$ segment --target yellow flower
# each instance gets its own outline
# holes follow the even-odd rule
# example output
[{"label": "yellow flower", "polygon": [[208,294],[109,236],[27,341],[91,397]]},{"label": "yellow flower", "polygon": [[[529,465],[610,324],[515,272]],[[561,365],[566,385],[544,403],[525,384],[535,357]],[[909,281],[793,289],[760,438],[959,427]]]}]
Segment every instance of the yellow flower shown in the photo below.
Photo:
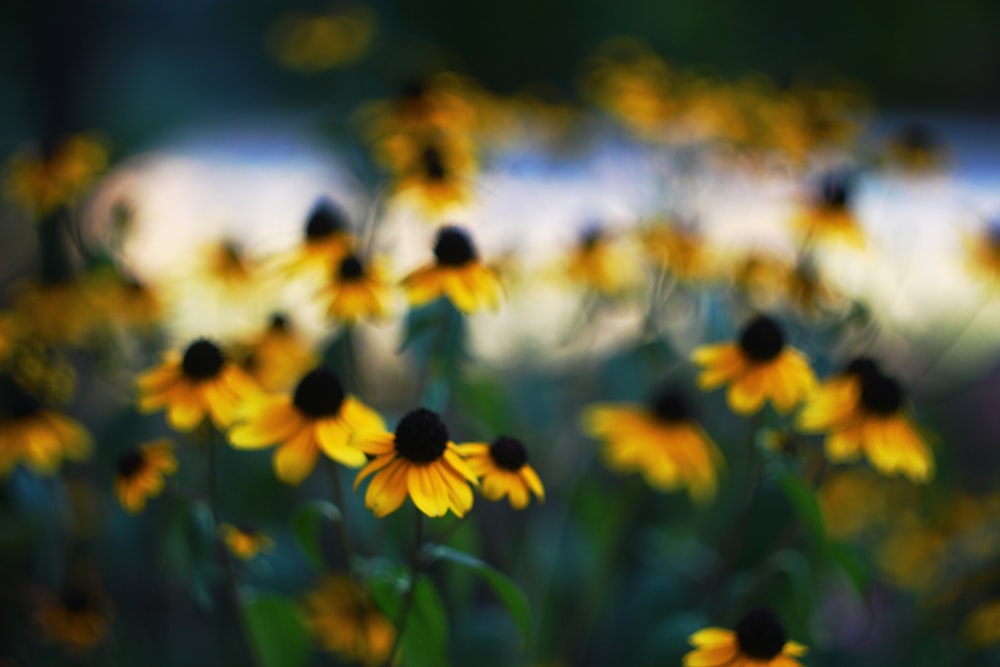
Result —
[{"label": "yellow flower", "polygon": [[429,217],[439,217],[452,208],[467,203],[471,198],[471,178],[474,161],[462,151],[445,145],[440,140],[410,146],[410,137],[395,139],[407,148],[399,150],[399,172],[393,187],[399,200],[412,205]]},{"label": "yellow flower", "polygon": [[440,416],[430,410],[419,408],[405,415],[397,427],[395,433],[380,431],[359,434],[356,445],[362,450],[375,458],[358,474],[354,484],[355,490],[363,479],[375,473],[368,486],[365,498],[366,506],[381,518],[393,512],[401,506],[408,495],[420,511],[431,517],[444,516],[449,510],[459,517],[464,516],[473,506],[473,494],[470,484],[478,485],[476,475],[461,455],[457,445],[450,441],[448,431]]},{"label": "yellow flower", "polygon": [[0,405],[2,409],[0,416],[0,477],[6,477],[18,463],[24,463],[34,474],[51,475],[61,466],[64,459],[79,461],[84,460],[90,455],[93,445],[92,438],[83,425],[71,418],[46,408],[33,396],[25,391],[6,375],[0,378]]},{"label": "yellow flower", "polygon": [[544,488],[535,470],[527,463],[528,457],[524,444],[519,440],[509,437],[499,437],[492,444],[480,443],[470,443],[457,446],[457,450],[466,460],[470,468],[480,480],[482,494],[491,501],[498,501],[507,496],[511,506],[519,510],[528,506],[532,491],[540,501],[544,501]]},{"label": "yellow flower", "polygon": [[249,527],[239,527],[229,524],[224,524],[219,527],[221,535],[231,553],[243,560],[251,560],[261,553],[272,550],[274,546],[273,540],[267,535]]},{"label": "yellow flower", "polygon": [[579,243],[570,255],[566,269],[568,277],[574,282],[609,296],[618,296],[636,286],[641,278],[635,262],[631,260],[624,248],[612,242],[604,230],[596,227],[585,231]]},{"label": "yellow flower", "polygon": [[103,643],[107,637],[112,616],[112,607],[108,598],[92,587],[76,582],[70,582],[63,590],[61,595],[57,596],[47,593],[42,595],[35,613],[35,618],[47,640],[60,644],[71,653],[78,655],[94,649]]},{"label": "yellow flower", "polygon": [[993,645],[1000,642],[1000,599],[996,599],[980,605],[972,611],[963,623],[963,635],[970,644],[977,647],[984,647]]},{"label": "yellow flower", "polygon": [[683,667],[803,667],[796,658],[806,654],[807,648],[795,641],[788,641],[785,629],[779,617],[771,609],[761,608],[747,613],[736,625],[734,630],[719,628],[705,628],[692,635],[689,640],[695,648],[683,657]]},{"label": "yellow flower", "polygon": [[886,156],[891,165],[897,166],[911,174],[921,174],[932,173],[944,167],[948,161],[947,151],[940,139],[928,126],[918,123],[909,123],[897,129],[889,139],[886,149]]},{"label": "yellow flower", "polygon": [[348,576],[329,576],[324,579],[319,588],[306,596],[303,604],[307,625],[326,650],[349,662],[358,662],[369,667],[383,664],[388,659],[395,640],[395,629],[392,623],[373,605],[365,591]]},{"label": "yellow flower", "polygon": [[164,363],[142,375],[138,380],[140,411],[151,412],[165,408],[169,425],[179,431],[191,431],[200,425],[207,414],[217,428],[223,429],[234,423],[241,402],[260,391],[254,381],[225,356],[216,344],[202,337],[191,343],[182,354],[174,350],[164,355]]},{"label": "yellow flower", "polygon": [[410,274],[402,281],[410,302],[414,306],[422,305],[442,296],[448,297],[456,307],[465,312],[470,312],[486,308],[498,308],[503,291],[503,286],[495,270],[481,263],[471,240],[463,229],[446,225],[439,230],[434,248],[436,262]]},{"label": "yellow flower", "polygon": [[107,149],[92,137],[78,135],[69,137],[48,156],[40,157],[21,152],[13,157],[8,164],[7,195],[32,216],[42,217],[61,206],[68,205],[87,191],[99,173],[107,166]]},{"label": "yellow flower", "polygon": [[286,263],[286,269],[293,273],[313,271],[324,272],[330,265],[335,265],[350,253],[356,239],[350,230],[346,214],[339,206],[328,200],[321,200],[313,208],[306,222],[303,243],[295,249]]},{"label": "yellow flower", "polygon": [[772,306],[786,296],[789,272],[792,270],[787,260],[775,254],[764,251],[754,250],[734,263],[730,268],[731,279],[736,287],[747,295],[753,303],[765,306]]},{"label": "yellow flower", "polygon": [[832,172],[825,175],[820,182],[811,205],[794,219],[794,225],[803,237],[803,246],[815,242],[839,241],[860,249],[866,246],[865,236],[851,209],[851,201],[854,186],[852,178],[849,174],[841,172]]},{"label": "yellow flower", "polygon": [[305,73],[320,72],[344,66],[358,59],[365,54],[375,32],[376,16],[367,6],[338,12],[312,14],[299,11],[286,13],[280,17],[270,29],[268,43],[270,54],[281,64],[289,69]]},{"label": "yellow flower", "polygon": [[1000,219],[985,225],[983,229],[976,234],[965,238],[967,265],[971,273],[986,282],[992,287],[996,287],[1000,282]]},{"label": "yellow flower", "polygon": [[691,409],[686,398],[668,387],[657,393],[649,407],[600,404],[588,407],[584,414],[583,423],[588,435],[604,441],[603,457],[609,467],[621,473],[640,472],[649,485],[661,491],[673,491],[686,488],[693,501],[702,502],[711,500],[716,494],[718,469],[723,465],[723,457],[711,439],[694,420]]},{"label": "yellow flower", "polygon": [[148,499],[159,495],[165,487],[165,477],[176,472],[178,465],[173,452],[173,443],[165,438],[144,445],[125,454],[119,458],[114,483],[115,494],[124,509],[130,513],[135,514],[144,510]]},{"label": "yellow flower", "polygon": [[327,304],[327,317],[351,325],[359,320],[376,319],[383,317],[387,312],[388,288],[383,272],[377,265],[372,264],[366,267],[356,255],[349,254],[338,263],[329,283],[318,295]]},{"label": "yellow flower", "polygon": [[285,391],[292,387],[303,374],[316,365],[316,356],[311,348],[296,332],[287,318],[281,314],[274,314],[268,327],[250,346],[240,365],[260,384],[262,389],[269,392]]},{"label": "yellow flower", "polygon": [[22,283],[15,289],[13,299],[13,314],[16,318],[24,336],[55,345],[65,344],[78,345],[84,342],[98,320],[91,295],[82,281],[72,276],[64,279],[29,281]]},{"label": "yellow flower", "polygon": [[311,473],[321,451],[333,460],[350,467],[361,467],[366,461],[365,454],[352,443],[357,431],[379,431],[383,424],[379,415],[352,396],[347,395],[337,375],[326,367],[321,366],[306,374],[299,382],[292,395],[261,396],[247,404],[243,420],[232,429],[229,435],[230,444],[239,449],[256,449],[279,445],[274,457],[275,474],[284,482],[297,485]]},{"label": "yellow flower", "polygon": [[123,275],[113,270],[100,270],[87,277],[87,286],[89,298],[104,321],[117,324],[127,329],[145,332],[150,332],[156,329],[162,319],[164,308],[162,301],[157,293],[147,285],[135,278]]},{"label": "yellow flower", "polygon": [[826,432],[825,447],[827,459],[836,463],[855,460],[864,452],[873,467],[882,474],[890,476],[900,474],[917,483],[928,482],[934,475],[934,459],[927,444],[914,428],[904,409],[905,396],[902,388],[896,380],[883,374],[874,360],[862,357],[851,362],[843,372],[825,381],[799,415],[798,428],[805,432]]},{"label": "yellow flower", "polygon": [[759,315],[744,328],[737,342],[702,346],[693,352],[693,361],[704,367],[697,381],[701,389],[710,390],[728,383],[727,401],[732,411],[746,415],[754,414],[768,399],[781,413],[786,413],[808,397],[816,385],[816,379],[805,356],[796,349],[786,346],[784,334],[776,322],[767,316]]},{"label": "yellow flower", "polygon": [[705,247],[705,241],[693,226],[668,222],[660,222],[644,230],[641,234],[642,245],[651,259],[659,266],[679,279],[687,281],[707,278],[712,272],[711,260]]}]

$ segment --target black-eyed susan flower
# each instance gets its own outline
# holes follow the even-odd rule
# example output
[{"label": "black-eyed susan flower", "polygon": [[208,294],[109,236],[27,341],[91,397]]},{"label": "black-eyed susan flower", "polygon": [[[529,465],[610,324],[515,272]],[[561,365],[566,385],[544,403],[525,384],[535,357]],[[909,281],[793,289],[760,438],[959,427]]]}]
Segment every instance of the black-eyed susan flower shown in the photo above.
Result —
[{"label": "black-eyed susan flower", "polygon": [[269,30],[268,43],[270,53],[280,64],[292,70],[306,73],[319,72],[344,66],[360,58],[367,50],[376,28],[376,17],[373,11],[366,6],[341,11],[325,12],[315,14],[298,11],[283,14]]},{"label": "black-eyed susan flower", "polygon": [[418,408],[405,415],[393,433],[382,430],[359,434],[355,445],[374,458],[358,475],[354,485],[356,489],[362,480],[374,474],[368,486],[365,497],[366,506],[381,518],[397,510],[409,496],[420,511],[431,517],[444,516],[449,510],[459,517],[464,516],[473,506],[472,485],[478,484],[476,475],[461,455],[457,445],[451,442],[447,428],[439,415],[425,408]]},{"label": "black-eyed susan flower", "polygon": [[83,281],[73,276],[61,276],[57,278],[46,278],[21,283],[13,290],[13,314],[25,336],[48,344],[59,345],[63,344],[78,345],[85,341],[99,321],[90,292]]},{"label": "black-eyed susan flower", "polygon": [[466,149],[453,139],[447,143],[439,139],[422,144],[409,145],[409,138],[399,140],[404,149],[399,151],[399,173],[394,186],[397,198],[401,201],[410,204],[432,218],[445,214],[449,209],[466,203],[472,198],[471,177],[474,167],[474,162]]},{"label": "black-eyed susan flower", "polygon": [[50,475],[57,471],[64,460],[84,461],[90,455],[93,445],[92,438],[84,426],[75,420],[49,408],[7,376],[0,376],[0,476],[6,476],[18,463],[22,463],[35,474]]},{"label": "black-eyed susan flower", "polygon": [[483,443],[469,443],[457,446],[458,451],[466,460],[470,468],[480,480],[480,487],[483,494],[489,500],[498,501],[506,496],[511,506],[519,510],[527,507],[532,492],[540,501],[544,501],[544,488],[536,472],[528,463],[528,452],[523,443],[516,438],[501,436],[491,444]]},{"label": "black-eyed susan flower", "polygon": [[221,349],[212,341],[202,338],[188,345],[183,354],[175,350],[167,352],[161,365],[143,374],[138,380],[140,411],[151,412],[164,409],[170,426],[179,431],[192,431],[208,416],[217,428],[225,429],[235,421],[238,409],[245,399],[260,391],[253,379],[226,357]]},{"label": "black-eyed susan flower", "polygon": [[909,122],[896,129],[887,140],[886,155],[890,164],[912,174],[923,174],[935,172],[947,164],[947,150],[940,138],[929,125],[917,122]]},{"label": "black-eyed susan flower", "polygon": [[106,167],[108,155],[106,147],[92,136],[76,135],[67,138],[47,156],[39,156],[23,150],[9,161],[6,186],[7,193],[20,207],[33,216],[41,217],[61,206],[69,205],[86,192],[100,172]]},{"label": "black-eyed susan flower", "polygon": [[962,633],[966,641],[976,647],[986,647],[1000,643],[1000,599],[994,599],[980,605],[973,609],[963,622]]},{"label": "black-eyed susan flower", "polygon": [[618,296],[637,285],[641,277],[635,262],[630,260],[628,252],[602,228],[594,226],[584,231],[579,242],[570,254],[566,267],[567,276],[573,282],[608,296]]},{"label": "black-eyed susan flower", "polygon": [[694,649],[685,655],[682,663],[684,667],[802,667],[797,659],[806,653],[806,647],[794,641],[789,641],[783,623],[776,613],[766,608],[759,608],[748,613],[737,623],[734,630],[719,628],[706,628],[695,633],[689,639]]},{"label": "black-eyed susan flower", "polygon": [[727,403],[733,411],[747,416],[759,410],[765,401],[770,401],[781,413],[786,413],[808,397],[816,385],[816,379],[806,357],[799,351],[786,345],[785,336],[777,322],[767,316],[759,315],[745,326],[736,342],[703,346],[696,349],[692,356],[695,363],[703,367],[697,382],[702,389],[709,390],[728,384]]},{"label": "black-eyed susan flower", "polygon": [[316,365],[316,355],[310,345],[298,332],[288,317],[280,313],[273,314],[266,329],[249,344],[244,352],[241,365],[259,384],[267,392],[287,391],[309,370]]},{"label": "black-eyed susan flower", "polygon": [[110,600],[93,586],[77,582],[69,582],[58,596],[46,592],[40,596],[38,606],[35,612],[35,619],[48,641],[58,644],[65,648],[69,653],[79,655],[95,649],[104,642],[108,635],[113,614]]},{"label": "black-eyed susan flower", "polygon": [[1000,218],[991,221],[975,234],[969,236],[965,238],[966,258],[966,264],[971,273],[985,282],[991,287],[995,287],[1000,284]]},{"label": "black-eyed susan flower", "polygon": [[303,376],[292,394],[261,396],[248,402],[243,412],[243,420],[229,432],[229,442],[238,449],[257,449],[278,445],[274,458],[274,469],[278,478],[289,484],[299,484],[314,468],[321,451],[331,459],[349,467],[361,467],[366,461],[365,454],[351,442],[358,431],[381,431],[383,423],[378,414],[354,397],[347,394],[338,376],[331,369],[321,366]]},{"label": "black-eyed susan flower", "polygon": [[647,227],[641,234],[642,245],[649,257],[662,269],[681,280],[689,281],[706,278],[711,275],[714,267],[704,239],[692,223],[685,224],[680,222],[662,221]]},{"label": "black-eyed susan flower", "polygon": [[327,576],[316,590],[306,595],[303,605],[307,625],[324,649],[347,661],[360,663],[369,667],[386,663],[394,644],[396,632],[392,623],[374,606],[365,590],[348,576]]},{"label": "black-eyed susan flower", "polygon": [[825,449],[827,458],[836,463],[854,460],[863,452],[876,470],[887,476],[902,475],[917,483],[929,482],[934,472],[934,459],[928,445],[916,430],[906,412],[904,390],[896,380],[884,374],[873,359],[862,357],[852,361],[842,372],[824,382],[799,415],[798,428],[805,432],[826,432]]},{"label": "black-eyed susan flower", "polygon": [[166,439],[161,439],[143,445],[122,455],[118,460],[114,482],[115,494],[123,508],[130,513],[135,514],[144,510],[148,500],[160,494],[165,486],[165,477],[176,472],[178,465],[173,449],[173,443]]},{"label": "black-eyed susan flower", "polygon": [[789,273],[793,268],[787,259],[775,253],[761,250],[752,250],[728,264],[728,272],[735,287],[748,297],[753,304],[763,308],[772,307],[783,299],[787,293],[787,281]]},{"label": "black-eyed susan flower", "polygon": [[311,211],[306,222],[302,244],[294,250],[287,264],[288,270],[295,273],[302,271],[325,271],[330,265],[335,265],[350,252],[355,242],[355,237],[351,230],[346,213],[335,203],[324,198],[317,203]]},{"label": "black-eyed susan flower", "polygon": [[858,248],[865,247],[865,236],[852,210],[854,187],[854,179],[850,173],[842,171],[834,171],[824,175],[819,182],[810,205],[798,214],[794,221],[795,226],[802,235],[804,245],[816,242],[839,241]]},{"label": "black-eyed susan flower", "polygon": [[90,301],[100,314],[104,322],[117,325],[131,331],[150,332],[157,328],[164,314],[164,303],[159,293],[149,285],[134,277],[128,276],[111,269],[101,269],[87,275],[87,287]]},{"label": "black-eyed susan flower", "polygon": [[355,254],[349,254],[338,262],[329,282],[319,293],[319,297],[326,305],[328,317],[336,321],[352,324],[360,320],[377,319],[383,317],[388,309],[389,289],[384,273],[376,263],[370,262],[367,266]]},{"label": "black-eyed susan flower", "polygon": [[414,306],[422,305],[445,295],[456,307],[465,312],[498,307],[503,291],[503,285],[496,271],[481,262],[471,239],[465,230],[454,226],[445,226],[439,230],[434,247],[435,263],[417,270],[402,280],[410,302]]},{"label": "black-eyed susan flower", "polygon": [[691,406],[685,396],[668,387],[659,391],[648,406],[599,404],[588,407],[583,416],[583,425],[587,434],[604,442],[603,457],[609,467],[621,473],[639,472],[653,488],[664,491],[687,490],[692,500],[700,502],[711,500],[716,494],[718,470],[723,464],[723,457],[712,440],[696,422]]},{"label": "black-eyed susan flower", "polygon": [[221,537],[231,553],[242,560],[251,560],[261,553],[274,549],[274,542],[269,536],[252,527],[246,526],[237,526],[230,524],[224,524],[219,527]]}]

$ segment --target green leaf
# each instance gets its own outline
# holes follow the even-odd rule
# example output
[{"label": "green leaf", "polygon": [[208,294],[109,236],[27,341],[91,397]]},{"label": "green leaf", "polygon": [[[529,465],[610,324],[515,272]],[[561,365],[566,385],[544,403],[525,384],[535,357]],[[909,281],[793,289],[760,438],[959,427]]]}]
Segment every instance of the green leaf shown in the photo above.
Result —
[{"label": "green leaf", "polygon": [[826,541],[825,532],[825,524],[822,512],[813,489],[799,477],[791,473],[783,472],[778,476],[778,481],[784,493],[799,517],[807,527],[815,540],[821,544]]},{"label": "green leaf", "polygon": [[520,630],[524,644],[530,643],[532,630],[530,609],[526,595],[513,580],[479,559],[469,554],[441,545],[437,545],[428,550],[428,555],[433,559],[442,559],[469,568],[477,573],[489,584],[508,610]]},{"label": "green leaf", "polygon": [[857,548],[847,544],[830,542],[827,546],[826,551],[827,557],[841,568],[855,587],[858,592],[863,595],[867,593],[871,575],[868,565]]},{"label": "green leaf", "polygon": [[[449,664],[448,651],[448,624],[444,606],[431,581],[425,577],[416,581],[410,608],[407,614],[401,646],[401,667],[438,667],[443,664]],[[396,627],[400,625],[407,592],[409,578],[402,567],[383,569],[375,572],[369,580],[370,592],[377,605],[392,621]]]},{"label": "green leaf", "polygon": [[244,601],[243,612],[246,629],[251,641],[252,647],[258,657],[261,667],[299,667],[307,663],[311,650],[311,638],[298,607],[294,601],[283,595],[271,593],[250,595]]},{"label": "green leaf", "polygon": [[296,510],[292,520],[292,529],[299,544],[309,561],[316,567],[322,569],[325,565],[320,537],[323,519],[335,522],[342,520],[342,514],[336,506],[328,501],[314,500],[301,506]]}]

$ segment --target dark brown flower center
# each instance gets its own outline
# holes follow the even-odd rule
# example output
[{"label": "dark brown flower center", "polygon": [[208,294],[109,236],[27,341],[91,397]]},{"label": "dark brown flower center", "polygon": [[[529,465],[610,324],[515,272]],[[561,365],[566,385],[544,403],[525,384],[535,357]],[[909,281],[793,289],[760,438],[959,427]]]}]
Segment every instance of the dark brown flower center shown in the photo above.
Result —
[{"label": "dark brown flower center", "polygon": [[458,267],[463,266],[477,259],[477,253],[468,234],[461,228],[453,226],[445,226],[439,230],[434,249],[438,265]]},{"label": "dark brown flower center", "polygon": [[283,332],[289,330],[289,323],[287,317],[281,313],[275,313],[271,315],[269,326],[270,331]]},{"label": "dark brown flower center", "polygon": [[340,263],[338,269],[338,278],[343,282],[350,282],[355,281],[362,277],[364,273],[364,268],[359,258],[352,254],[344,258]]},{"label": "dark brown flower center", "polygon": [[528,461],[528,457],[526,449],[523,443],[519,440],[511,437],[501,436],[494,441],[490,447],[490,453],[491,457],[498,467],[513,472],[520,470]]},{"label": "dark brown flower center", "polygon": [[776,322],[767,316],[759,316],[745,327],[739,339],[739,345],[747,357],[754,361],[765,362],[775,359],[781,352],[785,343],[784,335]]},{"label": "dark brown flower center", "polygon": [[740,651],[744,656],[757,660],[771,660],[781,653],[786,642],[786,632],[780,619],[772,610],[765,608],[760,608],[746,614],[737,624],[735,630]]},{"label": "dark brown flower center", "polygon": [[329,200],[323,200],[316,204],[310,214],[306,224],[305,235],[307,241],[313,241],[323,239],[337,232],[343,232],[349,229],[345,214],[339,207]]},{"label": "dark brown flower center", "polygon": [[0,377],[0,397],[3,401],[6,415],[11,419],[18,419],[30,417],[39,413],[43,407],[40,401],[26,391],[10,376],[4,375]]},{"label": "dark brown flower center", "polygon": [[77,585],[70,585],[63,590],[60,596],[60,600],[62,605],[65,610],[73,614],[83,614],[88,612],[95,608],[96,601],[93,595],[87,590]]},{"label": "dark brown flower center", "polygon": [[842,209],[846,207],[851,199],[852,191],[852,183],[851,176],[845,172],[832,172],[823,177],[820,183],[819,200],[820,205],[826,208],[835,209]]},{"label": "dark brown flower center", "polygon": [[862,376],[862,387],[860,401],[861,405],[868,411],[877,415],[886,416],[896,413],[902,406],[904,395],[902,388],[897,381],[881,373]]},{"label": "dark brown flower center", "polygon": [[881,372],[877,363],[874,359],[864,356],[860,356],[851,360],[844,369],[843,373],[854,376],[860,379],[870,376],[880,374]]},{"label": "dark brown flower center", "polygon": [[430,463],[439,459],[445,451],[449,440],[449,434],[445,425],[438,414],[424,408],[418,408],[405,415],[398,425],[395,432],[395,446],[398,454],[414,463]]},{"label": "dark brown flower center", "polygon": [[342,404],[346,397],[344,388],[338,376],[331,370],[323,365],[306,374],[300,381],[294,391],[293,403],[298,410],[309,417],[316,418],[330,417],[339,414]]},{"label": "dark brown flower center", "polygon": [[596,225],[591,225],[583,231],[580,241],[582,249],[587,252],[593,251],[602,241],[605,235],[604,230],[600,227]]},{"label": "dark brown flower center", "polygon": [[145,458],[140,450],[133,450],[126,453],[119,458],[117,465],[117,472],[119,476],[129,480],[142,469],[145,463]]},{"label": "dark brown flower center", "polygon": [[190,380],[207,380],[217,377],[226,361],[219,347],[207,339],[202,338],[195,341],[185,351],[182,362],[182,371]]},{"label": "dark brown flower center", "polygon": [[422,151],[421,156],[422,167],[427,178],[433,181],[443,181],[447,179],[448,174],[448,170],[445,165],[440,150],[433,146],[428,146]]},{"label": "dark brown flower center", "polygon": [[687,397],[670,387],[664,387],[655,394],[650,402],[649,407],[653,415],[659,420],[666,423],[674,423],[690,421],[693,415],[693,411]]}]

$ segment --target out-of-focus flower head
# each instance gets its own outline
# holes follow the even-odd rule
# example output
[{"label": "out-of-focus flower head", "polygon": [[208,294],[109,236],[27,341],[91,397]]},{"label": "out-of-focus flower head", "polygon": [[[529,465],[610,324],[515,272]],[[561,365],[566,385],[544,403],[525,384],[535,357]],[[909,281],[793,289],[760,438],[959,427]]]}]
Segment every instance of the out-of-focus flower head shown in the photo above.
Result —
[{"label": "out-of-focus flower head", "polygon": [[633,253],[634,249],[628,246],[628,239],[623,237],[615,238],[612,232],[596,224],[591,224],[584,230],[575,246],[570,252],[566,265],[566,276],[572,283],[610,297],[618,297],[637,287],[642,279],[641,263],[636,261]]},{"label": "out-of-focus flower head", "polygon": [[793,221],[795,227],[802,237],[802,245],[806,246],[815,243],[841,242],[857,248],[865,248],[865,236],[852,211],[856,184],[856,176],[847,170],[834,170],[821,175],[814,187],[810,202],[804,210],[800,211]]},{"label": "out-of-focus flower head", "polygon": [[267,327],[243,348],[239,356],[241,365],[258,383],[266,392],[275,392],[289,390],[303,374],[315,366],[316,356],[310,344],[302,337],[288,316],[282,313],[275,313],[271,317]]},{"label": "out-of-focus flower head", "polygon": [[758,608],[744,615],[732,630],[721,628],[704,628],[688,638],[694,649],[683,657],[683,667],[725,667],[738,665],[748,667],[803,667],[796,658],[805,654],[808,650],[802,644],[788,640],[783,622],[773,610],[766,608]]},{"label": "out-of-focus flower head", "polygon": [[469,203],[472,197],[472,184],[476,168],[471,142],[463,137],[447,135],[426,136],[397,135],[382,144],[382,156],[393,177],[392,187],[395,202],[414,208],[429,219],[434,220],[444,216],[448,211]]},{"label": "out-of-focus flower head", "polygon": [[343,67],[357,61],[366,54],[376,32],[377,22],[375,13],[368,7],[361,6],[340,11],[330,11],[323,13],[312,13],[301,11],[291,11],[280,16],[270,27],[267,37],[268,51],[275,60],[288,69],[303,73],[315,73]]},{"label": "out-of-focus flower head", "polygon": [[464,229],[453,226],[446,226],[439,229],[434,247],[435,262],[413,272],[404,278],[403,285],[412,306],[420,306],[443,296],[447,297],[457,308],[467,313],[487,308],[496,309],[499,305],[504,289],[498,273],[492,268],[482,263],[470,237]]},{"label": "out-of-focus flower head", "polygon": [[348,661],[372,667],[386,663],[395,640],[395,627],[374,605],[365,590],[349,576],[339,575],[326,577],[317,589],[306,595],[303,604],[307,625],[324,649]]},{"label": "out-of-focus flower head", "polygon": [[941,139],[930,126],[919,122],[909,122],[898,127],[887,139],[885,150],[885,157],[890,166],[898,167],[906,173],[916,175],[936,173],[946,167],[949,160],[948,151]]},{"label": "out-of-focus flower head", "polygon": [[583,416],[584,431],[604,442],[603,455],[608,467],[623,473],[640,472],[651,487],[664,491],[686,489],[692,500],[702,503],[712,500],[716,494],[718,473],[725,461],[710,437],[697,422],[689,399],[671,387],[663,387],[655,393],[647,406],[599,404],[588,407]]},{"label": "out-of-focus flower head", "polygon": [[327,199],[323,199],[316,203],[310,212],[305,224],[302,244],[295,249],[286,261],[286,268],[290,273],[309,272],[321,274],[327,271],[328,267],[337,263],[351,252],[355,244],[355,237],[351,230],[347,215],[339,205]]},{"label": "out-of-focus flower head", "polygon": [[230,552],[242,560],[251,560],[260,554],[274,549],[274,541],[269,536],[250,526],[237,526],[230,524],[222,524],[220,528],[220,534]]},{"label": "out-of-focus flower head", "polygon": [[765,315],[758,315],[743,328],[736,342],[700,346],[692,353],[692,360],[703,368],[698,380],[699,387],[707,391],[728,384],[727,401],[733,412],[746,415],[756,413],[767,400],[778,410],[785,414],[807,398],[816,387],[816,379],[805,355],[786,344],[785,334],[777,321]]},{"label": "out-of-focus flower head", "polygon": [[60,207],[70,205],[87,192],[98,176],[106,167],[108,160],[108,151],[103,142],[90,135],[75,135],[66,139],[48,155],[40,155],[35,151],[23,150],[10,158],[7,169],[6,186],[7,195],[33,218],[41,218]]},{"label": "out-of-focus flower head", "polygon": [[113,616],[113,608],[110,600],[97,586],[96,582],[83,580],[76,577],[65,583],[61,592],[57,595],[47,592],[40,593],[34,614],[34,618],[47,640],[63,647],[68,653],[78,656],[98,648],[108,637]]},{"label": "out-of-focus flower head", "polygon": [[173,474],[177,471],[178,463],[173,451],[173,442],[165,438],[142,445],[123,454],[118,460],[114,484],[115,494],[124,509],[129,513],[136,514],[144,510],[149,499],[158,496],[165,489],[165,477]]},{"label": "out-of-focus flower head", "polygon": [[712,276],[716,268],[706,241],[697,226],[696,221],[667,218],[654,221],[640,230],[640,239],[647,254],[660,268],[679,280],[688,282],[706,279]]},{"label": "out-of-focus flower head", "polygon": [[38,398],[27,391],[6,374],[0,377],[0,477],[6,477],[17,464],[22,463],[32,472],[39,475],[51,475],[58,471],[64,460],[82,461],[89,457],[93,447],[93,439],[83,425],[71,418],[47,407]]},{"label": "out-of-focus flower head", "polygon": [[390,288],[384,271],[377,260],[369,260],[366,265],[357,255],[351,254],[341,259],[330,273],[328,284],[319,292],[318,296],[325,306],[327,317],[335,321],[349,325],[361,320],[377,320],[385,316],[389,308]]},{"label": "out-of-focus flower head", "polygon": [[996,288],[1000,283],[1000,214],[986,223],[974,234],[965,237],[966,263],[970,272],[987,284],[991,288]]},{"label": "out-of-focus flower head", "polygon": [[79,276],[66,276],[23,281],[14,288],[12,314],[24,336],[52,345],[83,345],[100,320],[99,312],[92,300],[92,294],[84,280]]},{"label": "out-of-focus flower head", "polygon": [[87,273],[85,279],[89,299],[99,314],[101,321],[133,332],[150,333],[158,329],[162,322],[165,310],[165,305],[159,291],[135,277],[127,275],[108,265]]},{"label": "out-of-focus flower head", "polygon": [[354,443],[360,432],[381,431],[384,424],[378,414],[353,396],[347,394],[338,376],[328,368],[320,366],[303,375],[292,393],[266,396],[262,395],[242,406],[241,421],[229,432],[229,441],[237,449],[259,449],[278,445],[274,457],[274,468],[277,478],[289,484],[299,485],[313,470],[321,452],[331,459],[346,466],[357,468],[366,462],[365,454]]},{"label": "out-of-focus flower head", "polygon": [[827,458],[836,463],[856,460],[863,452],[876,470],[887,476],[902,475],[917,483],[927,483],[934,475],[934,458],[925,440],[916,430],[907,414],[904,390],[898,381],[883,373],[875,361],[867,357],[859,357],[847,365],[843,371],[823,383],[800,414],[797,422],[802,431],[827,433],[825,444]]}]

